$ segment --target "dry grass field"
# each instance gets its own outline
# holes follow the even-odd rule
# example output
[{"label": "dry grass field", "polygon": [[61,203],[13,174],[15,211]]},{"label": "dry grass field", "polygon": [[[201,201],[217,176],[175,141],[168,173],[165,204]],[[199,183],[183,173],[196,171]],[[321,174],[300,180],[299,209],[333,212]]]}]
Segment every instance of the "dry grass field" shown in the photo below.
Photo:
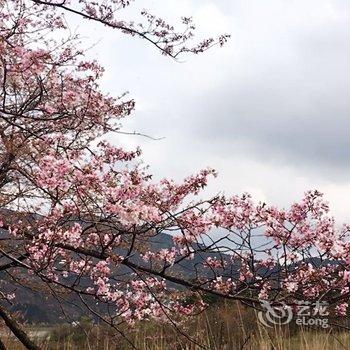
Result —
[{"label": "dry grass field", "polygon": [[[137,350],[198,350],[202,349],[219,350],[331,350],[350,349],[350,331],[344,328],[332,326],[324,330],[298,327],[292,324],[287,327],[276,326],[272,328],[263,327],[257,320],[256,313],[237,304],[229,305],[225,303],[219,306],[215,306],[202,314],[187,322],[182,326],[183,334],[170,325],[156,325],[152,323],[143,323],[131,330],[126,328],[122,331],[132,342]],[[62,325],[55,327],[30,327],[30,333],[41,345],[43,350],[125,350],[134,348],[120,335],[116,335],[101,325],[95,325],[87,319],[83,319],[77,326]],[[19,350],[24,348],[9,335],[3,332],[2,336],[9,350]],[[349,318],[342,322],[343,327],[349,325]]]}]

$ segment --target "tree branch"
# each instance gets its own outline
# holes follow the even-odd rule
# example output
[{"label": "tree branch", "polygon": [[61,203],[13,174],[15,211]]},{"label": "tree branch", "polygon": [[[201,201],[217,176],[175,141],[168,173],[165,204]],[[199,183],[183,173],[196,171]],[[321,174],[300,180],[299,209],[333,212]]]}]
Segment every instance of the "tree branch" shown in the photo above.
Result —
[{"label": "tree branch", "polygon": [[8,314],[2,306],[0,306],[0,315],[4,321],[6,325],[12,332],[23,345],[29,350],[40,350],[40,346],[39,348],[35,343],[31,341],[27,335],[21,328],[17,322],[8,315]]}]

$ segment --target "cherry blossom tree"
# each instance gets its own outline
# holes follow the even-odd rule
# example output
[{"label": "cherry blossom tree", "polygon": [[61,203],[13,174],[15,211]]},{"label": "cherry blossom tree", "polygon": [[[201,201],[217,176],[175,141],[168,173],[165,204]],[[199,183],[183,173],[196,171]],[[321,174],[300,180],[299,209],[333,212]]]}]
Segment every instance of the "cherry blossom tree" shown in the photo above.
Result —
[{"label": "cherry blossom tree", "polygon": [[[40,349],[28,336],[11,313],[12,306],[18,304],[17,288],[39,289],[63,304],[72,298],[93,315],[119,332],[121,325],[150,320],[169,322],[181,331],[181,320],[207,308],[204,297],[208,294],[237,301],[258,308],[262,299],[277,305],[282,302],[292,305],[303,299],[312,302],[323,300],[332,305],[338,314],[345,315],[350,292],[350,259],[349,226],[339,227],[328,213],[328,206],[318,191],[307,192],[300,203],[293,204],[290,209],[279,209],[263,203],[254,203],[248,194],[230,197],[221,195],[202,200],[199,194],[216,171],[205,169],[179,183],[166,179],[156,183],[141,162],[139,149],[129,151],[105,142],[105,134],[120,132],[121,120],[132,112],[135,103],[124,95],[115,98],[102,91],[98,84],[104,70],[97,62],[86,60],[75,36],[69,36],[64,14],[69,13],[147,41],[164,54],[176,59],[181,54],[202,52],[215,45],[223,45],[229,37],[210,38],[192,46],[194,26],[190,18],[182,18],[183,29],[178,30],[161,19],[142,9],[140,23],[120,20],[124,8],[132,5],[131,0],[87,1],[49,0],[0,0],[0,210],[0,270],[2,274],[0,316],[6,325],[27,349]],[[165,248],[161,241],[166,239],[170,243]]]}]

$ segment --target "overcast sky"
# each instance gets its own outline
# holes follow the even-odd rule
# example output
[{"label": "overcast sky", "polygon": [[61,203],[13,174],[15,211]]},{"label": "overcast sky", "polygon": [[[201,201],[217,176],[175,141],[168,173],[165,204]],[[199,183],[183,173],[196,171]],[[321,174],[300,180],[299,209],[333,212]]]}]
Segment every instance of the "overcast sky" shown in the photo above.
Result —
[{"label": "overcast sky", "polygon": [[106,69],[103,88],[116,96],[127,89],[138,105],[133,117],[125,123],[125,130],[141,132],[165,139],[156,141],[138,137],[115,136],[113,140],[131,148],[139,144],[144,151],[143,158],[157,178],[172,177],[178,180],[204,167],[211,166],[219,171],[219,177],[213,181],[208,191],[212,193],[223,191],[228,194],[248,191],[257,199],[284,206],[302,197],[303,192],[309,189],[318,189],[325,193],[338,220],[350,222],[350,97],[350,1],[343,0],[158,0],[136,0],[135,9],[148,8],[174,23],[180,15],[193,16],[200,37],[211,34],[230,33],[233,37],[223,49],[216,48],[202,55],[182,57],[183,62],[179,63],[164,57],[146,42],[119,34],[88,22],[79,24],[79,30],[90,40],[99,43],[89,52],[93,57],[97,57]]}]

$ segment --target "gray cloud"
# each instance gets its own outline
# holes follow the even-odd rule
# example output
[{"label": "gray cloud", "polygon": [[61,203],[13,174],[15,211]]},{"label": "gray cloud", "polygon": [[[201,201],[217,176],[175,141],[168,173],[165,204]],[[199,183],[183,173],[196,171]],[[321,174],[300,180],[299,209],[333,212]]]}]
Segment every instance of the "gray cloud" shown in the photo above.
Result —
[{"label": "gray cloud", "polygon": [[[253,62],[248,63],[247,73],[244,77],[237,75],[237,68],[233,64],[225,82],[220,86],[204,92],[197,110],[203,117],[200,122],[193,120],[192,129],[205,139],[210,138],[215,145],[224,144],[221,150],[231,152],[237,141],[246,146],[246,150],[260,156],[278,159],[282,162],[305,163],[309,166],[329,166],[349,169],[350,143],[349,131],[350,127],[350,72],[349,68],[350,56],[350,18],[347,11],[337,20],[330,18],[329,23],[312,23],[308,26],[300,28],[292,22],[280,26],[283,36],[276,35],[274,45],[268,44],[269,50],[267,57],[265,48],[259,49],[254,53]],[[269,34],[267,41],[272,38]]]},{"label": "gray cloud", "polygon": [[169,176],[180,178],[206,165],[220,169],[221,177],[212,187],[213,192],[222,189],[228,192],[251,191],[259,197],[280,204],[285,204],[300,197],[303,191],[316,187],[327,194],[342,218],[349,217],[345,208],[350,206],[349,162],[350,150],[350,100],[348,96],[350,89],[350,2],[343,0],[313,0],[307,1],[261,0],[181,0],[174,2],[167,0],[148,1],[139,0],[140,7],[151,6],[166,17],[173,20],[181,14],[192,15],[197,19],[199,32],[203,34],[229,32],[233,35],[230,43],[222,49],[214,49],[203,55],[185,58],[183,63],[176,63],[160,55],[144,42],[119,35],[98,27],[81,26],[92,41],[103,38],[91,54],[98,57],[106,67],[104,87],[114,95],[128,89],[138,102],[134,117],[124,123],[126,129],[144,132],[154,136],[165,136],[164,140],[155,142],[145,139],[114,136],[113,140],[130,147],[140,144],[144,150],[144,161],[150,164],[157,177]]}]

